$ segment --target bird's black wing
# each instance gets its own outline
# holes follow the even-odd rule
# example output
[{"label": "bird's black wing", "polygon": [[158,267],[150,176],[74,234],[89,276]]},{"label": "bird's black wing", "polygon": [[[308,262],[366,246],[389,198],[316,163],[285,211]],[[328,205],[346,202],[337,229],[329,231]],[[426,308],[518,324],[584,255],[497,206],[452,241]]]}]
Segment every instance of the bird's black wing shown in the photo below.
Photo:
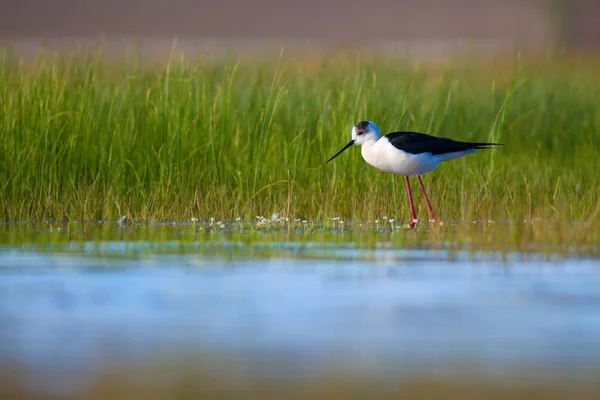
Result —
[{"label": "bird's black wing", "polygon": [[473,149],[484,149],[496,145],[501,145],[496,143],[466,142],[453,140],[448,138],[438,137],[422,133],[407,131],[389,133],[385,136],[393,146],[408,153],[414,154],[429,153],[436,155],[465,151]]}]

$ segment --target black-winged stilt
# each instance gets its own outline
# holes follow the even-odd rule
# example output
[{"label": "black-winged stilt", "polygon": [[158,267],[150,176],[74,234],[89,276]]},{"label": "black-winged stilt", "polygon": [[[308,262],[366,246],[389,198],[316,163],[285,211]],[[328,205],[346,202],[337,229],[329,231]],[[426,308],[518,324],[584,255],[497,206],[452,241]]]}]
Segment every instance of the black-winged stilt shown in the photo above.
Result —
[{"label": "black-winged stilt", "polygon": [[409,225],[413,229],[417,221],[409,180],[409,176],[416,176],[427,204],[431,218],[435,221],[435,215],[430,201],[427,195],[421,176],[433,170],[442,162],[458,158],[474,152],[478,149],[484,149],[501,144],[495,143],[463,142],[416,132],[404,131],[390,133],[382,137],[378,128],[375,123],[368,121],[360,121],[352,128],[352,140],[337,153],[326,162],[331,161],[352,145],[362,145],[361,154],[365,161],[372,166],[381,170],[405,177],[406,187],[411,209],[412,220]]}]

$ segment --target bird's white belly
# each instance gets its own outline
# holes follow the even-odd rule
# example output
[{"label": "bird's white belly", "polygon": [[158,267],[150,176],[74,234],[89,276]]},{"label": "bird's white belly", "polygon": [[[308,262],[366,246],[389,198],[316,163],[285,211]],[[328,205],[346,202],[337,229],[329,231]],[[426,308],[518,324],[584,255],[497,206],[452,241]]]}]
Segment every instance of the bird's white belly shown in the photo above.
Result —
[{"label": "bird's white belly", "polygon": [[382,138],[371,145],[366,144],[362,146],[361,153],[365,161],[369,164],[383,171],[398,175],[407,176],[421,175],[429,172],[435,169],[441,162],[460,157],[473,152],[473,151],[458,152],[441,155],[433,155],[429,153],[411,154],[398,149]]},{"label": "bird's white belly", "polygon": [[391,149],[385,149],[381,151],[363,151],[362,155],[367,163],[383,171],[392,173],[398,175],[407,176],[420,175],[431,171],[437,167],[439,163],[434,156],[429,153],[424,153],[415,155],[393,148]]}]

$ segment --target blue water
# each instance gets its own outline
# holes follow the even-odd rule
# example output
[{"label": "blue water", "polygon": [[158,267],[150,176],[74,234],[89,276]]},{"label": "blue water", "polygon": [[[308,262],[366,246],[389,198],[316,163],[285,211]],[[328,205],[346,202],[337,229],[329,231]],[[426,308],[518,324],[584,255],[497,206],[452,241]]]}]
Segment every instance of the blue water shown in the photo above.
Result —
[{"label": "blue water", "polygon": [[43,251],[31,247],[3,246],[0,250],[0,364],[16,364],[27,370],[33,381],[57,385],[56,374],[83,381],[101,366],[114,361],[144,363],[163,356],[219,357],[248,367],[262,360],[274,361],[276,373],[306,374],[333,365],[374,374],[379,371],[418,372],[449,368],[456,363],[474,365],[491,373],[505,373],[515,366],[527,366],[531,371],[596,369],[600,368],[600,261],[596,259],[551,259],[515,254],[502,257],[490,252],[477,257],[422,249],[355,249],[351,246],[329,246],[294,245],[295,251],[281,251],[282,246],[272,245],[272,255],[252,258],[238,257],[214,244],[212,254],[156,254],[146,251],[136,257],[115,257],[124,245],[130,248],[137,244],[112,241],[101,246],[112,249],[100,255],[63,246],[61,251]]}]

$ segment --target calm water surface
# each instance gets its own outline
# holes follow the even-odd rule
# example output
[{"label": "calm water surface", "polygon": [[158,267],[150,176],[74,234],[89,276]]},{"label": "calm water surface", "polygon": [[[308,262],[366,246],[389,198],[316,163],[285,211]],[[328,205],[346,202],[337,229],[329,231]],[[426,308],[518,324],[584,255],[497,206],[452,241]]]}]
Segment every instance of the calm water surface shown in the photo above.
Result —
[{"label": "calm water surface", "polygon": [[25,381],[39,391],[67,391],[90,380],[99,369],[114,363],[141,365],[162,358],[191,358],[206,367],[224,362],[230,375],[254,369],[267,376],[309,376],[325,369],[383,376],[391,372],[396,376],[449,371],[461,364],[500,379],[514,379],[525,374],[531,379],[549,379],[555,375],[594,380],[600,370],[600,260],[592,257],[557,257],[528,253],[466,250],[428,241],[427,234],[399,231],[356,235],[334,231],[298,232],[242,230],[202,231],[193,226],[124,227],[114,224],[57,226],[58,225],[0,225],[0,365],[17,366],[24,371]]}]

